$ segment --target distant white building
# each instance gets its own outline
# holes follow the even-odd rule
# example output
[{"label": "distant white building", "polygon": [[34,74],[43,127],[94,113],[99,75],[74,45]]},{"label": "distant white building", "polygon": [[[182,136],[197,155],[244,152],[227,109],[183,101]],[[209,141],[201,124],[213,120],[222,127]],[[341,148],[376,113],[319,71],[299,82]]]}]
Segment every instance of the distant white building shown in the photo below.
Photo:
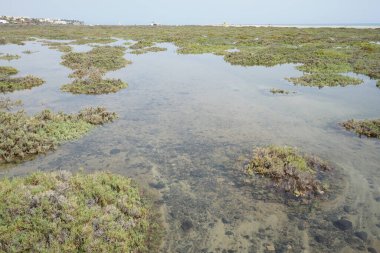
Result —
[{"label": "distant white building", "polygon": [[60,20],[54,20],[53,23],[56,24],[60,24],[65,25],[68,23],[66,21]]},{"label": "distant white building", "polygon": [[5,24],[10,23],[6,20],[0,19],[0,24]]}]

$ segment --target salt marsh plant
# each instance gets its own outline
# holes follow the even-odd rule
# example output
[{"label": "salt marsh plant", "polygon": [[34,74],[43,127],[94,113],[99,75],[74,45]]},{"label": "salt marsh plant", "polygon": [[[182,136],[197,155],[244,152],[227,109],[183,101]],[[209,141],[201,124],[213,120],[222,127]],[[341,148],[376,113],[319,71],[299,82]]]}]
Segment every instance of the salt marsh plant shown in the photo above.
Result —
[{"label": "salt marsh plant", "polygon": [[0,92],[4,93],[8,92],[12,92],[17,90],[30,89],[37,86],[41,85],[45,82],[42,79],[31,75],[28,75],[24,77],[10,77],[13,75],[17,74],[18,70],[12,67],[2,66],[0,66]]},{"label": "salt marsh plant", "polygon": [[8,110],[6,111],[13,109],[11,108],[17,107],[22,105],[22,101],[20,100],[16,100],[14,101],[8,98],[6,98],[0,97],[0,111]]},{"label": "salt marsh plant", "polygon": [[0,78],[2,77],[6,77],[12,75],[14,75],[18,73],[18,70],[12,67],[6,66],[0,66]]},{"label": "salt marsh plant", "polygon": [[303,154],[293,147],[270,146],[256,149],[255,148],[253,156],[249,163],[245,169],[247,173],[251,175],[255,174],[269,178],[274,182],[277,187],[286,191],[297,197],[311,197],[324,194],[326,186],[319,180],[322,174],[326,173],[332,169],[328,164],[316,157]]},{"label": "salt marsh plant", "polygon": [[155,212],[146,195],[128,178],[114,174],[103,172],[88,174],[81,173],[73,174],[67,171],[45,173],[39,172],[26,176],[0,180],[0,252],[151,252],[155,250],[160,241],[162,228],[155,217]]},{"label": "salt marsh plant", "polygon": [[270,89],[270,92],[273,94],[282,94],[287,95],[291,93],[295,93],[296,92],[287,91],[289,90],[277,89],[274,88]]},{"label": "salt marsh plant", "polygon": [[78,138],[91,130],[94,126],[113,121],[117,117],[115,113],[108,112],[103,108],[89,108],[81,111],[77,114],[54,113],[49,110],[45,110],[33,116],[27,115],[24,111],[8,112],[4,110],[0,111],[0,163],[10,163],[19,162],[31,158],[36,155],[41,154],[54,149],[60,143]]},{"label": "salt marsh plant", "polygon": [[131,54],[135,54],[137,55],[144,54],[150,52],[160,52],[168,50],[165,48],[153,46],[154,47],[150,47],[139,49],[134,50],[130,51]]},{"label": "salt marsh plant", "polygon": [[83,38],[75,40],[74,44],[82,45],[87,44],[108,44],[114,42],[115,42],[118,40],[111,38],[93,37],[91,38]]},{"label": "salt marsh plant", "polygon": [[360,136],[364,136],[372,138],[379,138],[380,140],[380,119],[370,120],[355,120],[351,119],[340,124],[346,129],[346,130],[351,131],[359,135]]},{"label": "salt marsh plant", "polygon": [[[322,87],[323,86],[344,86],[350,84],[358,84],[357,80],[340,76],[343,73],[351,72],[366,75],[375,80],[380,80],[380,45],[371,42],[380,40],[380,29],[324,28],[311,28],[239,27],[183,26],[174,27],[170,26],[155,27],[133,26],[122,27],[118,26],[106,26],[86,27],[64,26],[60,27],[50,26],[45,27],[39,26],[3,26],[0,32],[0,43],[15,43],[19,44],[34,37],[50,39],[61,39],[81,40],[85,38],[108,39],[112,37],[116,37],[139,42],[129,47],[134,50],[139,50],[152,46],[154,42],[165,42],[174,43],[178,48],[179,53],[188,54],[211,53],[224,56],[225,61],[235,65],[252,66],[272,66],[285,63],[300,64],[299,68],[307,77],[300,79],[288,79],[303,85]],[[238,50],[232,53],[230,49]]]},{"label": "salt marsh plant", "polygon": [[125,67],[129,62],[124,57],[125,47],[115,47],[105,46],[103,47],[97,47],[88,52],[80,53],[71,52],[63,56],[62,64],[67,67],[68,67],[75,71],[69,76],[76,79],[72,83],[63,85],[61,89],[67,92],[71,92],[75,94],[100,94],[113,93],[127,87],[126,83],[119,79],[102,79],[106,72],[116,70]]},{"label": "salt marsh plant", "polygon": [[6,54],[4,55],[0,55],[0,60],[8,60],[6,61],[16,60],[22,57],[18,55]]}]

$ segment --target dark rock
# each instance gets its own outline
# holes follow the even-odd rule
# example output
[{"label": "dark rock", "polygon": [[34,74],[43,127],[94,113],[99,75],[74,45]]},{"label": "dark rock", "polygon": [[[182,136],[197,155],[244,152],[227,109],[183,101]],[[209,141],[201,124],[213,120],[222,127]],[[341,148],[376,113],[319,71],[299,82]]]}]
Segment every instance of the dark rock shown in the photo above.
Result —
[{"label": "dark rock", "polygon": [[372,248],[373,247],[368,247],[367,249],[369,253],[377,253],[376,249]]},{"label": "dark rock", "polygon": [[375,201],[380,202],[380,196],[379,196],[375,198]]},{"label": "dark rock", "polygon": [[343,208],[344,211],[348,213],[349,213],[353,210],[352,209],[350,206],[347,205],[346,204]]},{"label": "dark rock", "polygon": [[182,221],[181,226],[182,230],[186,232],[187,232],[191,229],[193,228],[193,224],[191,220],[187,219],[189,220],[186,220]]},{"label": "dark rock", "polygon": [[110,151],[111,156],[112,155],[120,153],[121,150],[116,148],[111,150]]},{"label": "dark rock", "polygon": [[227,219],[223,217],[221,220],[224,224],[230,224],[231,222]]},{"label": "dark rock", "polygon": [[327,242],[328,242],[326,237],[321,235],[316,235],[314,238],[318,243],[325,244],[326,246]]},{"label": "dark rock", "polygon": [[333,221],[333,225],[339,229],[344,231],[349,230],[351,230],[353,226],[351,221],[345,219],[342,219],[338,220],[334,222]]},{"label": "dark rock", "polygon": [[359,231],[354,233],[356,237],[357,237],[364,241],[367,241],[368,237],[367,233],[363,231]]},{"label": "dark rock", "polygon": [[149,183],[149,187],[150,186],[153,188],[157,189],[161,189],[165,188],[165,184],[163,182],[160,182],[156,183]]}]

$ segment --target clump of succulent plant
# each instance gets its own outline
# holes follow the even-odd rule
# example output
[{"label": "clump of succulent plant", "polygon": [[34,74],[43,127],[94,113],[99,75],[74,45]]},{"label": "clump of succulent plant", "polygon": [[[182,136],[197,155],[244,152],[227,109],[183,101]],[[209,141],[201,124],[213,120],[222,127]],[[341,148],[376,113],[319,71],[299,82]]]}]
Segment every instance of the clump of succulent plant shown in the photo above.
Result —
[{"label": "clump of succulent plant", "polygon": [[45,110],[33,116],[29,116],[23,111],[14,112],[0,111],[0,163],[7,163],[20,162],[33,157],[38,154],[42,154],[54,149],[59,144],[65,141],[76,139],[85,134],[95,126],[110,122],[118,117],[115,113],[109,112],[102,108],[87,108],[76,114],[55,113],[50,110]]},{"label": "clump of succulent plant", "polygon": [[107,73],[105,72],[116,70],[124,67],[130,62],[123,58],[125,49],[124,47],[118,47],[105,46],[101,47],[97,47],[88,52],[80,53],[71,52],[63,56],[63,60],[62,64],[74,70],[70,77],[75,79],[72,83],[63,85],[61,89],[64,91],[76,94],[104,94],[116,92],[128,86],[126,83],[119,79],[104,79],[103,76]]},{"label": "clump of succulent plant", "polygon": [[316,157],[303,154],[293,147],[270,146],[255,149],[253,156],[245,169],[248,174],[257,174],[271,179],[277,187],[286,191],[297,197],[311,197],[324,194],[325,188],[318,178],[319,178],[319,174],[328,172],[332,169],[327,163]]},{"label": "clump of succulent plant", "polygon": [[0,180],[0,212],[1,216],[0,229],[0,252],[150,252],[159,244],[163,228],[160,225],[157,219],[153,219],[155,212],[146,197],[129,178],[105,172],[100,172],[89,174],[80,173],[74,174],[66,171],[44,173],[38,172],[25,177]]},{"label": "clump of succulent plant", "polygon": [[18,55],[8,54],[3,54],[5,55],[0,55],[0,60],[8,60],[6,61],[16,60],[22,57]]},{"label": "clump of succulent plant", "polygon": [[4,93],[8,92],[12,92],[17,90],[30,89],[34,87],[38,86],[44,83],[44,81],[40,78],[30,75],[28,75],[24,77],[10,77],[13,75],[17,74],[18,70],[12,67],[4,66],[0,66],[0,92]]},{"label": "clump of succulent plant", "polygon": [[340,124],[346,129],[346,130],[354,132],[360,136],[364,136],[372,138],[379,138],[380,140],[380,119],[370,120],[355,120],[351,119]]}]

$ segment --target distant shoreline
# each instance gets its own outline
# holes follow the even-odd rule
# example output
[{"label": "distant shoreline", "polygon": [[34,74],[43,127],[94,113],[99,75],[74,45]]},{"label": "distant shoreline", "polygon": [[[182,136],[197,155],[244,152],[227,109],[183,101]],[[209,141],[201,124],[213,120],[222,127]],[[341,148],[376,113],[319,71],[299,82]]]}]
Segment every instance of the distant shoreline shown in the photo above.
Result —
[{"label": "distant shoreline", "polygon": [[283,27],[304,28],[347,28],[366,29],[376,29],[380,28],[380,24],[226,24],[228,25],[222,24],[211,25],[213,24],[205,26],[217,26],[238,27]]}]

